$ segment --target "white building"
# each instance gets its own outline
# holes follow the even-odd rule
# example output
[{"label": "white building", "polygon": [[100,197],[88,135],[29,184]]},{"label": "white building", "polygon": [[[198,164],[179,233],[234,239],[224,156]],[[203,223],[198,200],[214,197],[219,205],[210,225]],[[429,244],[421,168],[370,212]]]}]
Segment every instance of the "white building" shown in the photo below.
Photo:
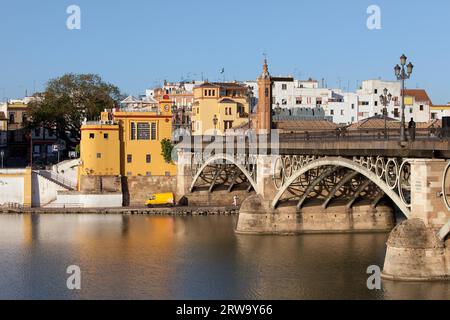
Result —
[{"label": "white building", "polygon": [[450,117],[450,102],[446,105],[433,105],[430,109],[430,114],[431,120],[442,120],[443,117]]},{"label": "white building", "polygon": [[326,116],[331,116],[334,123],[347,125],[358,121],[359,105],[359,98],[357,94],[353,93],[341,93],[332,91],[332,98],[328,100],[328,104],[324,105]]},{"label": "white building", "polygon": [[[360,120],[379,115],[383,115],[383,107],[380,96],[384,94],[384,89],[388,89],[388,94],[392,94],[392,99],[389,105],[387,106],[388,116],[397,120],[401,120],[401,83],[397,81],[367,80],[368,81],[363,81],[361,89],[356,92],[359,98],[359,109],[358,120]],[[404,91],[405,101],[405,118],[408,122],[412,117],[415,122],[428,122],[431,116],[430,109],[432,103],[426,91],[422,89],[408,89]]]},{"label": "white building", "polygon": [[[323,107],[326,117],[331,117],[336,124],[348,124],[376,116],[384,115],[384,107],[380,96],[385,94],[383,90],[387,89],[387,93],[393,96],[387,107],[387,116],[397,120],[401,120],[401,83],[397,81],[371,80],[363,81],[360,89],[353,93],[348,93],[338,89],[320,87],[318,82],[314,80],[296,80],[291,77],[273,77],[272,98],[272,109],[312,108]],[[405,97],[405,118],[407,122],[412,118],[417,122],[428,122],[432,117],[430,109],[433,104],[424,89],[409,89],[404,91]],[[258,93],[257,81],[246,81],[244,82],[253,92],[256,98]],[[445,114],[450,114],[450,107],[444,112],[434,111],[437,120]],[[253,105],[258,105],[255,97]]]}]

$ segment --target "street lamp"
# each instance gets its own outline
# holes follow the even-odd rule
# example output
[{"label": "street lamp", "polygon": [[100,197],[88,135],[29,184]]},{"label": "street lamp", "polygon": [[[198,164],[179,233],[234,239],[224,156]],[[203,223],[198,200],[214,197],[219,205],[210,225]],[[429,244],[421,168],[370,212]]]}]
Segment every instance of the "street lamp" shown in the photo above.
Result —
[{"label": "street lamp", "polygon": [[388,111],[387,107],[390,103],[392,100],[392,94],[388,94],[388,90],[389,89],[385,88],[382,95],[380,95],[380,100],[383,106],[384,106],[383,111],[384,119],[385,137],[386,140],[388,136],[387,133],[387,117]]},{"label": "street lamp", "polygon": [[214,136],[215,136],[217,135],[216,130],[218,122],[217,114],[216,116],[215,114],[213,118],[214,130]]},{"label": "street lamp", "polygon": [[[403,54],[400,58],[400,65],[397,64],[394,69],[397,80],[401,81],[401,95],[402,103],[401,107],[402,111],[401,117],[400,138],[402,142],[406,141],[405,128],[405,101],[404,96],[405,84],[405,80],[409,79],[413,71],[414,66],[411,62],[407,65],[406,66],[407,57]],[[407,67],[405,71],[405,66]]]}]

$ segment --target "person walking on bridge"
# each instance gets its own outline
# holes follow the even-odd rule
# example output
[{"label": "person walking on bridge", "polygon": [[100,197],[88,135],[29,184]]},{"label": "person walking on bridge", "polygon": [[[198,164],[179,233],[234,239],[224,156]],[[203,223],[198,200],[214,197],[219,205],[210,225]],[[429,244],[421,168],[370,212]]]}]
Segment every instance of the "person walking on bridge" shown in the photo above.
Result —
[{"label": "person walking on bridge", "polygon": [[410,121],[408,126],[409,134],[411,141],[415,141],[416,133],[416,124],[413,118],[411,118],[411,121]]}]

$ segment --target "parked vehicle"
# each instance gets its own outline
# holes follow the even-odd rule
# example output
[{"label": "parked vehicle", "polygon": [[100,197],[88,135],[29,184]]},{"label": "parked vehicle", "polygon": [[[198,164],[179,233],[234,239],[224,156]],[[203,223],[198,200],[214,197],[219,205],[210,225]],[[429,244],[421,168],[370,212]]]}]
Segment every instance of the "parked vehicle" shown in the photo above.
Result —
[{"label": "parked vehicle", "polygon": [[156,206],[171,206],[171,207],[175,206],[175,198],[173,193],[162,193],[160,194],[152,194],[146,202],[146,206],[149,208]]}]

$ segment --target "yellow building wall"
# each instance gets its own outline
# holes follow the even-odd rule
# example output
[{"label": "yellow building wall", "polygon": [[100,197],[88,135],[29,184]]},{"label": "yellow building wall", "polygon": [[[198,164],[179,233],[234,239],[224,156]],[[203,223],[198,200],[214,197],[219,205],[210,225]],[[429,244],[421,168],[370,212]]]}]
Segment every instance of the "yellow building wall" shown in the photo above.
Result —
[{"label": "yellow building wall", "polygon": [[27,167],[25,170],[24,181],[24,207],[28,208],[32,207],[32,171],[31,167]]},{"label": "yellow building wall", "polygon": [[[82,163],[80,167],[80,175],[109,176],[116,176],[120,175],[120,152],[119,125],[99,125],[83,125],[81,129],[81,137],[80,150]],[[104,134],[108,134],[108,138],[105,138]]]},{"label": "yellow building wall", "polygon": [[[244,113],[249,113],[249,103],[245,97],[224,97],[226,96],[219,97],[219,89],[215,88],[215,89],[201,87],[194,89],[194,97],[195,101],[193,107],[192,119],[193,123],[193,135],[202,135],[206,133],[212,134],[215,130],[213,119],[215,114],[218,120],[216,128],[218,134],[224,134],[225,132],[224,121],[233,121],[233,127],[242,125],[248,122],[248,117],[241,117],[238,112],[238,104],[242,105]],[[211,97],[203,95],[205,90],[215,90],[215,95]],[[234,103],[220,103],[221,100],[228,98],[236,102]],[[231,115],[226,114],[225,108],[231,108]]]},{"label": "yellow building wall", "polygon": [[[166,163],[162,154],[161,142],[164,138],[171,140],[172,136],[172,117],[169,113],[159,115],[149,112],[115,112],[114,119],[120,123],[121,129],[121,155],[120,153],[121,173],[124,176],[163,176],[168,175],[172,176],[176,175],[176,166],[172,163]],[[137,140],[137,133],[138,123],[148,123],[150,130],[150,140]],[[156,124],[156,137],[152,141],[152,123]],[[132,139],[132,122],[135,126],[135,139]],[[151,162],[147,164],[147,155],[150,155]],[[129,155],[131,156],[131,162],[128,161]]]}]

